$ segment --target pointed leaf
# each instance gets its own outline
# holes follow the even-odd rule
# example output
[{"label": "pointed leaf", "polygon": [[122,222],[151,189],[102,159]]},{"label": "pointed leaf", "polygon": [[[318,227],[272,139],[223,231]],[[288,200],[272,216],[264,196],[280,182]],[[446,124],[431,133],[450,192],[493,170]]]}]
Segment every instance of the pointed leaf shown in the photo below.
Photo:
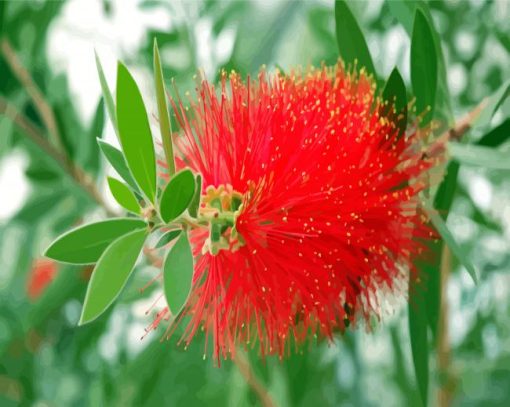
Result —
[{"label": "pointed leaf", "polygon": [[191,291],[193,272],[193,257],[191,248],[186,231],[182,232],[174,245],[169,251],[165,259],[163,272],[164,284],[164,292],[169,307],[173,315],[177,315],[185,304]]},{"label": "pointed leaf", "polygon": [[140,206],[133,192],[126,185],[114,178],[108,176],[108,184],[111,192],[113,196],[120,206],[131,212],[135,214],[140,214],[141,210]]},{"label": "pointed leaf", "polygon": [[365,67],[368,73],[375,76],[376,72],[372,60],[368,47],[362,32],[354,16],[344,0],[335,0],[335,7],[336,36],[340,55],[346,64],[353,64],[357,59],[359,67]]},{"label": "pointed leaf", "polygon": [[[383,91],[383,99],[389,103],[389,106],[394,106],[394,110],[397,115],[396,122],[397,128],[399,128],[399,138],[405,132],[407,124],[407,97],[405,84],[396,66],[392,71],[387,81]],[[384,109],[386,114],[390,113],[390,109]]]},{"label": "pointed leaf", "polygon": [[494,115],[497,110],[510,94],[510,80],[508,80],[494,93],[488,98],[487,104],[482,112],[475,122],[475,126],[478,128],[483,128],[488,127]]},{"label": "pointed leaf", "polygon": [[154,56],[154,72],[157,100],[159,120],[161,136],[166,160],[168,167],[169,175],[172,176],[175,172],[175,166],[173,149],[171,127],[168,111],[164,81],[159,52],[156,39],[154,39],[154,46],[153,50]]},{"label": "pointed leaf", "polygon": [[132,189],[138,192],[138,187],[131,174],[128,168],[124,157],[121,151],[109,144],[103,141],[98,139],[98,143],[101,150],[104,155],[115,170],[128,184]]},{"label": "pointed leaf", "polygon": [[95,319],[99,316],[110,306],[120,293],[127,281],[133,269],[141,251],[147,235],[147,231],[142,229],[132,232],[121,237],[114,241],[105,251],[99,260],[93,272],[87,289],[79,325],[82,325]]},{"label": "pointed leaf", "polygon": [[135,81],[127,69],[123,64],[119,63],[117,74],[117,119],[120,139],[125,158],[129,169],[133,177],[140,188],[149,200],[154,204],[156,193],[156,167],[154,146],[146,110],[141,94]]},{"label": "pointed leaf", "polygon": [[95,52],[96,66],[99,78],[103,96],[109,116],[114,128],[117,135],[118,133],[116,114],[115,107],[112,95],[108,86],[104,73],[100,60],[96,51]]},{"label": "pointed leaf", "polygon": [[411,81],[416,99],[416,107],[418,114],[427,112],[424,116],[423,125],[427,124],[432,120],[434,113],[437,84],[437,57],[431,30],[426,18],[420,10],[416,10],[411,43]]},{"label": "pointed leaf", "polygon": [[478,166],[489,169],[510,170],[510,151],[502,151],[494,148],[450,142],[448,145],[448,150],[452,158],[462,164]]},{"label": "pointed leaf", "polygon": [[427,331],[427,319],[424,294],[423,280],[411,278],[409,284],[409,294],[408,317],[410,337],[412,356],[415,374],[420,395],[422,400],[423,406],[427,406],[429,375],[429,353]]},{"label": "pointed leaf", "polygon": [[182,230],[178,229],[180,230],[171,230],[163,234],[155,246],[155,248],[160,248],[166,245],[179,236],[182,231]]},{"label": "pointed leaf", "polygon": [[60,236],[50,245],[44,255],[60,262],[65,262],[75,264],[91,264],[97,262],[99,258],[107,247],[117,238],[138,229],[145,229],[147,225],[143,220],[127,218],[118,218],[84,225],[74,229]]},{"label": "pointed leaf", "polygon": [[469,260],[467,254],[457,243],[442,217],[434,210],[429,206],[425,206],[426,211],[429,218],[432,223],[444,241],[448,246],[457,259],[466,269],[475,284],[478,284],[478,279],[476,270],[473,264]]},{"label": "pointed leaf", "polygon": [[198,217],[198,212],[200,204],[201,197],[202,183],[202,178],[200,174],[199,173],[196,177],[195,187],[195,191],[191,202],[188,208],[189,214],[194,218]]},{"label": "pointed leaf", "polygon": [[450,95],[447,82],[446,71],[446,67],[443,52],[441,45],[441,39],[437,31],[434,27],[433,20],[428,5],[424,0],[418,1],[387,1],[390,11],[399,21],[410,36],[412,35],[415,10],[419,9],[427,19],[432,33],[437,57],[438,79],[436,97],[436,110],[438,118],[451,126],[453,125],[455,120],[452,109]]},{"label": "pointed leaf", "polygon": [[507,119],[484,135],[476,144],[481,146],[492,147],[497,147],[501,145],[510,139],[510,118]]},{"label": "pointed leaf", "polygon": [[161,197],[160,204],[160,211],[161,217],[164,222],[168,223],[175,219],[185,211],[189,205],[193,197],[195,190],[195,182],[193,174],[190,170],[186,169],[176,174],[167,185]]}]

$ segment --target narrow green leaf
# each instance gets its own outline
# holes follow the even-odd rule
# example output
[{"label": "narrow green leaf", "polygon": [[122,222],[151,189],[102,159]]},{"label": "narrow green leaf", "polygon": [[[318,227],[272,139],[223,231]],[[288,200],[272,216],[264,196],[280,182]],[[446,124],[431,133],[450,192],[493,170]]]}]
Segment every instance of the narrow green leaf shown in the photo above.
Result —
[{"label": "narrow green leaf", "polygon": [[411,278],[409,284],[409,294],[408,317],[411,347],[413,363],[419,391],[423,405],[427,407],[429,376],[429,352],[427,332],[427,317],[425,305],[425,298],[423,284],[423,279],[416,280]]},{"label": "narrow green leaf", "polygon": [[490,123],[494,115],[497,110],[510,94],[510,80],[508,80],[494,93],[489,97],[487,104],[475,122],[475,127],[480,128],[485,128],[490,125]]},{"label": "narrow green leaf", "polygon": [[152,136],[145,106],[141,94],[135,81],[127,69],[123,64],[119,63],[117,74],[117,119],[120,139],[125,158],[129,169],[139,187],[150,201],[154,204],[156,193],[156,169],[155,154]]},{"label": "narrow green leaf", "polygon": [[476,270],[473,264],[470,262],[466,252],[458,245],[443,219],[435,210],[430,208],[430,206],[425,206],[425,209],[430,220],[444,241],[448,246],[457,259],[466,269],[475,284],[478,284],[478,279]]},{"label": "narrow green leaf", "polygon": [[358,66],[365,67],[368,73],[376,76],[376,72],[373,63],[368,47],[362,32],[354,16],[344,0],[335,0],[335,7],[336,36],[340,55],[346,64],[353,64],[357,60]]},{"label": "narrow green leaf", "polygon": [[111,177],[107,177],[110,190],[113,196],[120,206],[131,212],[135,214],[140,214],[141,210],[140,206],[133,192],[124,184],[116,179]]},{"label": "narrow green leaf", "polygon": [[413,29],[413,22],[416,9],[420,9],[426,17],[433,35],[435,50],[436,50],[438,71],[438,83],[436,95],[436,112],[439,119],[451,126],[455,120],[452,109],[450,95],[447,82],[445,61],[440,37],[434,26],[433,20],[427,3],[423,1],[398,1],[388,0],[387,3],[390,11],[393,15],[403,26],[410,37]]},{"label": "narrow green leaf", "polygon": [[195,190],[195,182],[193,174],[190,170],[186,169],[174,175],[164,190],[160,202],[160,212],[162,220],[167,223],[175,219],[187,209],[193,197]]},{"label": "narrow green leaf", "polygon": [[79,324],[80,325],[90,322],[102,314],[114,301],[120,293],[127,281],[136,263],[141,251],[147,235],[147,231],[142,229],[134,231],[119,238],[112,243],[104,252],[93,271],[87,290]]},{"label": "narrow green leaf", "polygon": [[427,111],[422,124],[425,125],[432,120],[434,113],[437,84],[437,56],[431,29],[427,20],[423,13],[418,9],[416,10],[411,43],[411,58],[410,62],[411,68],[411,81],[416,99],[416,107],[418,114],[420,114]]},{"label": "narrow green leaf", "polygon": [[155,246],[155,248],[160,248],[166,245],[176,238],[183,231],[179,230],[171,230],[163,234]]},{"label": "narrow green leaf", "polygon": [[110,243],[119,237],[134,230],[146,228],[147,224],[143,220],[128,218],[117,218],[89,224],[78,227],[58,237],[48,248],[45,253],[45,256],[61,262],[65,262],[75,264],[91,264],[97,262],[99,258]]},{"label": "narrow green leaf", "polygon": [[476,144],[481,146],[492,147],[497,147],[501,145],[510,139],[510,118],[507,119],[484,135]]},{"label": "narrow green leaf", "polygon": [[173,149],[171,126],[168,111],[164,81],[159,52],[156,37],[154,40],[153,54],[154,62],[154,72],[157,101],[161,136],[166,160],[168,167],[169,175],[172,176],[175,172],[175,165]]},{"label": "narrow green leaf", "polygon": [[108,161],[123,180],[127,182],[130,187],[134,190],[138,192],[139,191],[138,187],[131,174],[128,168],[124,157],[121,151],[109,144],[103,141],[98,139],[97,141],[102,152]]},{"label": "narrow green leaf", "polygon": [[506,170],[510,170],[510,151],[502,151],[494,148],[482,146],[462,144],[460,143],[450,142],[448,145],[448,150],[452,158],[462,164],[477,166],[490,169]]},{"label": "narrow green leaf", "polygon": [[189,213],[193,218],[197,217],[200,204],[201,197],[202,183],[202,178],[200,174],[199,173],[196,177],[195,187],[195,191],[192,199],[190,204],[189,205],[188,209]]},{"label": "narrow green leaf", "polygon": [[193,272],[193,256],[189,240],[186,232],[183,232],[169,251],[164,261],[163,271],[164,287],[164,292],[169,308],[173,315],[177,315],[185,304],[191,291]]},{"label": "narrow green leaf", "polygon": [[115,131],[118,136],[118,129],[117,125],[116,112],[113,98],[107,83],[101,63],[98,55],[95,50],[95,56],[96,66],[99,78],[103,96],[110,119],[113,125]]},{"label": "narrow green leaf", "polygon": [[399,129],[399,137],[403,135],[406,129],[407,123],[407,97],[405,84],[396,66],[392,71],[387,81],[383,91],[383,99],[389,103],[388,108],[383,110],[386,115],[390,113],[389,106],[394,106],[395,112],[398,115],[396,119],[396,124]]}]

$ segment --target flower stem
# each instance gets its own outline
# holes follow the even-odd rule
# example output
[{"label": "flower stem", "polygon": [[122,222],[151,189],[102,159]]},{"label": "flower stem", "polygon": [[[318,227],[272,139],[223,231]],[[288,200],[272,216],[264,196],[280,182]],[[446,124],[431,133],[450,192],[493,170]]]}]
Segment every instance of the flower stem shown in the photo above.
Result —
[{"label": "flower stem", "polygon": [[248,360],[245,355],[241,353],[241,351],[237,350],[234,355],[233,360],[242,375],[247,383],[258,397],[264,407],[276,407],[276,405],[268,391],[255,374]]}]

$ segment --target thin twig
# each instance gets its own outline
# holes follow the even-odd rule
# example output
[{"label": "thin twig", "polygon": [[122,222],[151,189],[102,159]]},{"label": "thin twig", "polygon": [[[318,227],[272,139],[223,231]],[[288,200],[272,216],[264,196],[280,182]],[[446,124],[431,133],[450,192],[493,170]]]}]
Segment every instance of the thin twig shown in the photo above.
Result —
[{"label": "thin twig", "polygon": [[447,130],[443,135],[445,137],[453,141],[458,141],[471,129],[474,122],[488,104],[488,98],[484,98],[473,110],[470,111],[463,117],[456,122],[454,127]]},{"label": "thin twig", "polygon": [[43,135],[40,129],[34,124],[12,104],[0,96],[0,113],[12,121],[22,132],[26,137],[62,168],[66,174],[68,174],[78,186],[84,190],[94,201],[106,211],[109,216],[116,215],[107,205],[90,176],[81,168],[77,166],[62,153],[55,148]]},{"label": "thin twig", "polygon": [[60,148],[62,147],[61,140],[56,120],[52,108],[47,102],[41,91],[26,68],[22,64],[20,59],[7,38],[3,38],[0,44],[0,48],[3,55],[12,72],[27,92],[33,102],[35,107],[39,114],[43,123],[47,130],[55,147]]},{"label": "thin twig", "polygon": [[451,266],[451,253],[447,245],[443,245],[440,268],[441,287],[440,298],[440,309],[438,325],[437,354],[437,367],[439,374],[440,382],[438,386],[437,402],[438,407],[450,407],[453,394],[453,386],[450,368],[451,358],[451,349],[449,339],[449,333],[448,326],[449,320],[447,294],[447,289]]},{"label": "thin twig", "polygon": [[236,351],[235,355],[233,359],[234,362],[247,383],[258,397],[264,407],[277,407],[271,396],[263,384],[259,380],[256,376],[248,360],[240,351]]}]

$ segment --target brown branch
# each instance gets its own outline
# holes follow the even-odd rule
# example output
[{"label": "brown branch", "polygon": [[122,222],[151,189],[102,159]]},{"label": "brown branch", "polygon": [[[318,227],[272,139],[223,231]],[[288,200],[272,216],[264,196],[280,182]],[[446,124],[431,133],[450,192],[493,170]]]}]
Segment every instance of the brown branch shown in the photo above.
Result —
[{"label": "brown branch", "polygon": [[487,105],[488,103],[488,98],[485,98],[473,109],[455,123],[455,127],[449,129],[440,137],[445,137],[450,140],[455,141],[459,141],[472,127],[472,125]]},{"label": "brown branch", "polygon": [[26,68],[22,64],[20,59],[7,38],[3,38],[0,44],[0,48],[3,55],[12,72],[25,89],[32,100],[36,109],[38,112],[51,138],[53,143],[57,148],[61,148],[61,140],[56,120],[52,108],[47,102],[41,91]]},{"label": "brown branch", "polygon": [[260,400],[264,407],[277,407],[271,396],[263,384],[259,380],[256,376],[248,360],[240,351],[236,351],[235,355],[233,359],[234,362],[247,383],[251,388]]},{"label": "brown branch", "polygon": [[109,216],[113,216],[114,212],[110,209],[102,197],[91,177],[59,151],[44,137],[40,129],[25,116],[12,104],[0,96],[0,114],[2,114],[13,122],[31,142],[39,148],[62,168],[65,173],[69,175],[78,186],[82,189],[100,206],[106,211]]}]

